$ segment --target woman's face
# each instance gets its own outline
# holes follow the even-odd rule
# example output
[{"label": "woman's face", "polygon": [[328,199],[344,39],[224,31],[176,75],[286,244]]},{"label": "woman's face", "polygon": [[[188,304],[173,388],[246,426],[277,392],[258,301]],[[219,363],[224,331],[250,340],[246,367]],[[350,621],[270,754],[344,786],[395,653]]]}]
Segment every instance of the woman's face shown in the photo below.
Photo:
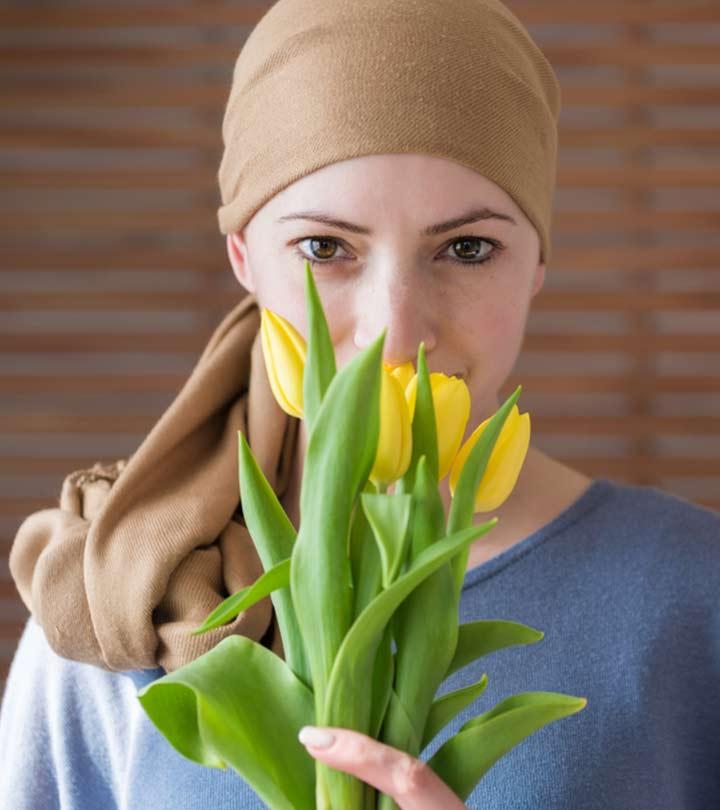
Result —
[{"label": "woman's face", "polygon": [[[543,285],[545,265],[539,263],[540,241],[534,227],[507,193],[484,176],[449,159],[423,154],[396,153],[356,157],[329,165],[291,184],[258,210],[242,232],[227,235],[227,249],[234,273],[243,287],[256,294],[258,304],[280,314],[307,336],[304,290],[304,258],[310,259],[340,368],[385,330],[384,361],[394,364],[416,361],[419,342],[424,341],[428,370],[463,376],[470,390],[473,405],[467,433],[498,408],[498,392],[512,370],[522,344],[530,301]],[[485,218],[463,224],[448,223],[488,209],[513,219]],[[315,221],[313,217],[337,220],[337,224]]]}]

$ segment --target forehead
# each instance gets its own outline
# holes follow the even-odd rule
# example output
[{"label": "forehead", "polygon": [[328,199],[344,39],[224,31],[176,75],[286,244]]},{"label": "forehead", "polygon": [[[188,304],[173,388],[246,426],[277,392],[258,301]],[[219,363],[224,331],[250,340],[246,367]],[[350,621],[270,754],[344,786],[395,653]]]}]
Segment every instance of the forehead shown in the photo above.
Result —
[{"label": "forehead", "polygon": [[521,210],[507,192],[485,176],[467,166],[441,156],[410,153],[359,156],[326,165],[298,179],[274,195],[263,208],[268,216],[276,218],[292,211],[313,209],[331,212],[339,216],[361,213],[374,218],[399,210],[415,213],[423,221],[432,222],[440,216],[459,214],[469,207],[487,206],[509,214],[519,221],[524,218]]}]

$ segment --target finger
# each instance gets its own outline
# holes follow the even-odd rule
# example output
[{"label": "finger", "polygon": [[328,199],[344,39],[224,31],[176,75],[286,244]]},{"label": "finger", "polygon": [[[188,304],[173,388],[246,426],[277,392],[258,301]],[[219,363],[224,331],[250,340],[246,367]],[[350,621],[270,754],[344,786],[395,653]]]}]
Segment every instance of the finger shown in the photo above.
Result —
[{"label": "finger", "polygon": [[456,794],[439,778],[425,762],[354,730],[327,726],[322,729],[331,733],[334,739],[328,747],[318,747],[308,742],[304,744],[311,755],[332,767],[353,775],[393,798],[401,810],[436,810],[441,807],[445,810],[460,810],[466,807]]}]

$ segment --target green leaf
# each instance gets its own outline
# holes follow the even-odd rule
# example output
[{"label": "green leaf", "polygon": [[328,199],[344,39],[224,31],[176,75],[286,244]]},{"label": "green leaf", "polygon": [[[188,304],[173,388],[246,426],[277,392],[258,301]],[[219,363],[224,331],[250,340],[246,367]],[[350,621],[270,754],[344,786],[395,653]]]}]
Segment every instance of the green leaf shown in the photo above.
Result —
[{"label": "green leaf", "polygon": [[[353,510],[374,463],[379,435],[383,333],[334,376],[328,388],[309,437],[301,487],[300,504],[301,523],[292,554],[290,578],[291,594],[309,661],[317,715],[322,715],[329,676],[338,650],[353,619],[354,597],[349,556],[347,551]],[[320,796],[333,795],[339,807],[355,807],[362,796],[363,783],[355,777],[317,762],[318,789]],[[347,709],[352,713],[347,725],[353,728],[369,723],[369,707],[355,699]]]},{"label": "green leaf", "polygon": [[485,524],[470,527],[451,536],[440,540],[421,553],[406,573],[399,577],[388,589],[381,591],[356,620],[345,636],[336,657],[329,681],[324,709],[319,719],[319,725],[334,725],[363,730],[351,722],[357,709],[355,705],[362,697],[370,676],[370,670],[381,634],[397,607],[410,592],[467,544],[491,529],[498,520],[494,519]]},{"label": "green leaf", "polygon": [[418,350],[416,399],[412,425],[412,452],[411,459],[408,469],[402,478],[397,483],[395,492],[413,492],[417,465],[421,456],[425,456],[430,474],[437,488],[439,469],[438,446],[436,422],[430,377],[425,358],[424,342],[421,342]]},{"label": "green leaf", "polygon": [[446,726],[449,722],[484,691],[489,681],[485,672],[479,681],[462,688],[443,695],[435,700],[432,705],[426,721],[420,751],[424,750],[440,730]]},{"label": "green leaf", "polygon": [[[388,718],[392,713],[393,723],[398,730],[398,736],[408,740],[411,750],[419,750],[420,739],[411,719],[407,714],[395,691],[393,689],[388,710]],[[377,799],[377,810],[398,810],[399,806],[387,793],[378,792]],[[381,740],[384,742],[388,736],[387,728],[383,727]]]},{"label": "green leaf", "polygon": [[305,272],[305,297],[307,308],[307,350],[303,376],[303,419],[309,436],[312,430],[326,392],[336,373],[336,362],[333,345],[327,322],[313,277],[310,262],[306,259],[304,264]]},{"label": "green leaf", "polygon": [[553,692],[536,691],[517,694],[502,701],[489,711],[468,721],[460,731],[443,744],[427,763],[435,773],[464,801],[476,785],[494,763],[528,736],[551,722],[576,713],[584,708],[587,703],[587,699]]},{"label": "green leaf", "polygon": [[[297,535],[296,530],[254,456],[244,435],[238,430],[238,453],[239,483],[244,522],[250,534],[265,571],[283,561],[290,560]],[[275,589],[271,597],[282,640],[284,656],[288,666],[308,685],[312,684],[310,669],[289,587],[289,565],[287,582]]]},{"label": "green leaf", "polygon": [[[353,621],[372,600],[382,588],[380,554],[377,543],[359,498],[353,513],[351,529],[349,539],[349,549],[354,598]],[[368,479],[363,492],[370,492],[375,491],[374,485]]]},{"label": "green leaf", "polygon": [[258,643],[244,636],[232,635],[224,639],[209,651],[183,667],[161,677],[139,690],[137,697],[152,722],[181,755],[204,766],[226,770],[228,764],[244,778],[266,804],[278,810],[315,810],[315,764],[297,737],[299,728],[314,721],[313,694],[282,659]]},{"label": "green leaf", "polygon": [[[450,534],[471,524],[473,519],[475,496],[498,438],[505,422],[520,394],[523,386],[518,386],[506,401],[495,413],[472,448],[461,470],[453,496],[447,523],[447,533]],[[455,593],[458,603],[467,569],[469,549],[468,547],[452,563],[455,582]]]},{"label": "green leaf", "polygon": [[[404,735],[410,742],[413,750],[420,750],[420,737],[411,717],[407,713],[395,690],[391,690],[390,705],[397,717],[397,722],[404,725]],[[383,740],[385,739],[385,735],[383,735]]]},{"label": "green leaf", "polygon": [[506,620],[478,620],[459,625],[459,634],[454,656],[447,672],[446,677],[475,660],[494,651],[511,646],[536,643],[544,637],[544,633],[529,626],[518,622]]},{"label": "green leaf", "polygon": [[372,694],[370,714],[371,714],[368,735],[377,739],[382,725],[393,690],[392,686],[394,674],[394,658],[391,647],[392,633],[390,623],[385,629],[376,653],[372,678]]},{"label": "green leaf", "polygon": [[382,571],[382,587],[387,588],[396,578],[406,554],[409,539],[408,528],[412,504],[412,496],[408,494],[377,494],[364,492],[360,496],[362,505],[375,538],[380,555]]},{"label": "green leaf", "polygon": [[[453,658],[458,636],[458,608],[455,600],[451,564],[447,561],[415,588],[397,609],[392,622],[397,645],[394,688],[401,706],[419,730],[423,729],[438,688],[446,676],[447,669]],[[415,512],[413,546],[413,563],[424,552],[433,547],[445,531],[443,506],[432,471],[428,467],[425,456],[421,456],[416,470],[414,494]],[[421,752],[404,736],[402,717],[396,725],[395,706],[391,706],[385,726],[385,743],[416,756]]]},{"label": "green leaf", "polygon": [[246,610],[277,589],[289,587],[290,559],[286,559],[261,575],[253,584],[242,589],[224,600],[208,615],[202,625],[190,632],[190,635],[200,635],[210,630],[223,625],[235,618],[240,613]]},{"label": "green leaf", "polygon": [[350,586],[351,574],[347,548],[351,514],[360,491],[368,477],[374,462],[379,432],[379,402],[384,333],[336,374],[326,393],[313,430],[309,437],[301,488],[301,524],[292,554],[290,579],[291,593],[311,665],[313,687],[319,711],[323,705],[327,680],[337,652],[352,620],[353,594]]}]

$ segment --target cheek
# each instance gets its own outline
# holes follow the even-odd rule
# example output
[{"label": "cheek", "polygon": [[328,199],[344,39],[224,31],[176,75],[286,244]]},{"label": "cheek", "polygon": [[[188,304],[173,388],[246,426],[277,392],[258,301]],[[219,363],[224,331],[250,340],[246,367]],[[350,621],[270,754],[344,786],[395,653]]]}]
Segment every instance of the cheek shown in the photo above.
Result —
[{"label": "cheek", "polygon": [[291,323],[303,336],[307,336],[305,303],[302,285],[295,285],[280,277],[269,277],[265,274],[258,282],[256,288],[256,294],[259,307],[268,309],[280,315]]},{"label": "cheek", "polygon": [[470,316],[459,319],[456,325],[463,345],[467,346],[467,356],[471,358],[472,365],[471,374],[474,383],[484,388],[489,387],[496,391],[503,385],[514,366],[523,343],[526,320],[525,310],[518,306],[497,306],[484,304],[476,307]]},{"label": "cheek", "polygon": [[[304,274],[300,273],[291,275],[279,273],[273,277],[264,276],[257,284],[257,297],[259,305],[278,313],[288,320],[307,338],[307,319]],[[352,328],[352,318],[354,294],[348,286],[334,285],[328,283],[316,276],[315,285],[322,304],[333,344],[341,342],[347,330]]]}]

